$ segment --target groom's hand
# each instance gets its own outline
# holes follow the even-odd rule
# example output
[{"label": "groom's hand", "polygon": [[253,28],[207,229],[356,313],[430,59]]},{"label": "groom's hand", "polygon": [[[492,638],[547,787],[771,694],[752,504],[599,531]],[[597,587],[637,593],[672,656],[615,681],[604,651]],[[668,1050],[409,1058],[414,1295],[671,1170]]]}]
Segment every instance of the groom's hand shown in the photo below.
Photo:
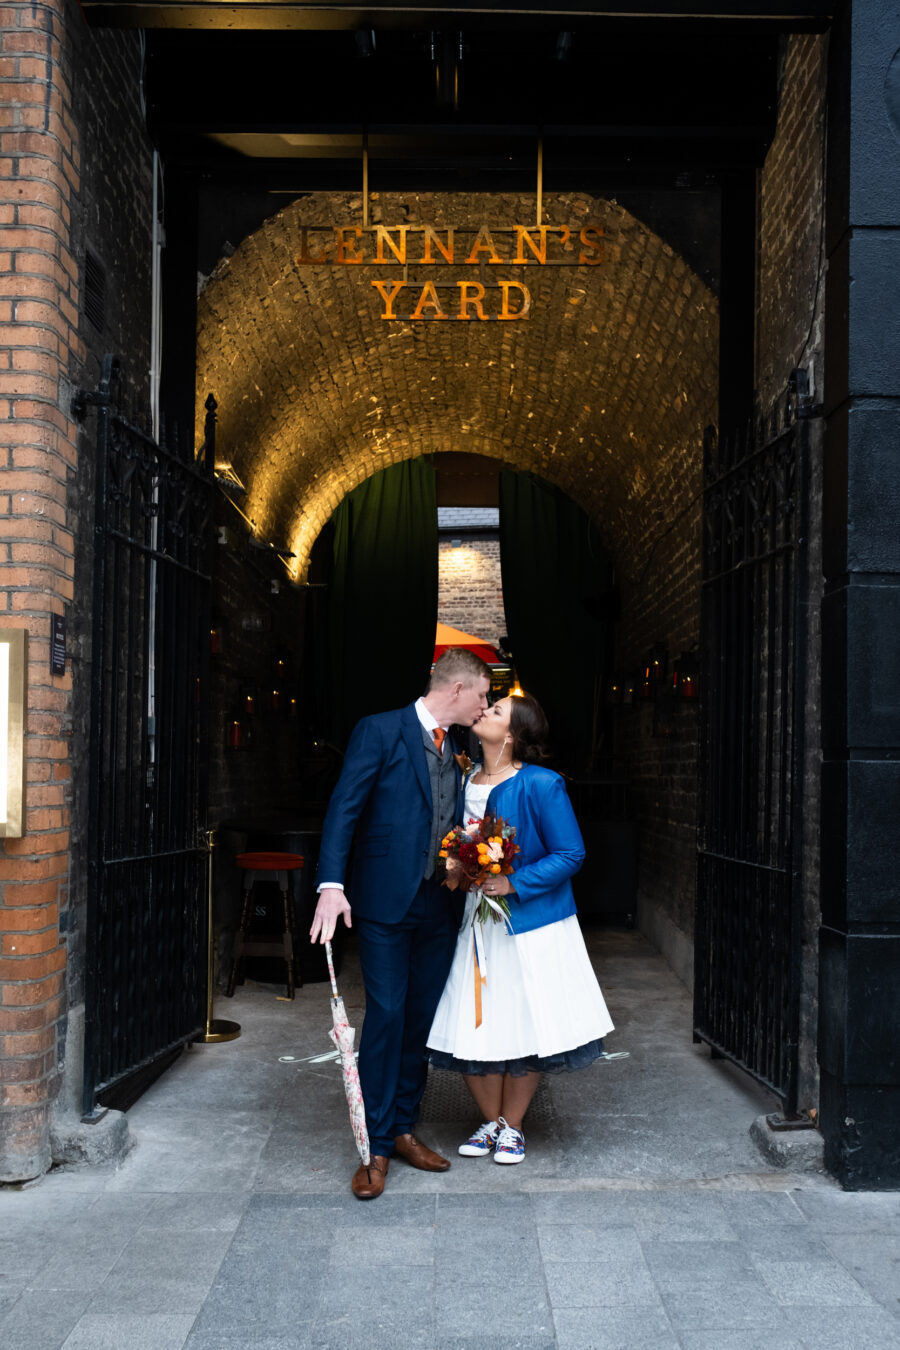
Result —
[{"label": "groom's hand", "polygon": [[322,944],[331,940],[334,935],[338,919],[342,915],[347,928],[352,927],[351,916],[351,908],[343,890],[336,887],[325,887],[320,893],[310,932],[310,940],[312,944],[318,940]]}]

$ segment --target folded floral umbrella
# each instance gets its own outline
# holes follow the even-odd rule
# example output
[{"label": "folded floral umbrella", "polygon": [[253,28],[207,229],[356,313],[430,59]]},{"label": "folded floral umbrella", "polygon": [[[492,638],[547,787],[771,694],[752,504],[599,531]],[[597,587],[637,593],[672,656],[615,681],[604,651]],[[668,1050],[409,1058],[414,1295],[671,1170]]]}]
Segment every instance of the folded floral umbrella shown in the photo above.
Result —
[{"label": "folded floral umbrella", "polygon": [[369,1141],[360,1081],[354,1050],[355,1029],[349,1026],[343,1000],[339,995],[334,968],[331,943],[326,941],[326,956],[333,994],[331,1002],[333,1022],[329,1035],[336,1047],[338,1052],[353,1132],[363,1165],[368,1166],[370,1162]]}]

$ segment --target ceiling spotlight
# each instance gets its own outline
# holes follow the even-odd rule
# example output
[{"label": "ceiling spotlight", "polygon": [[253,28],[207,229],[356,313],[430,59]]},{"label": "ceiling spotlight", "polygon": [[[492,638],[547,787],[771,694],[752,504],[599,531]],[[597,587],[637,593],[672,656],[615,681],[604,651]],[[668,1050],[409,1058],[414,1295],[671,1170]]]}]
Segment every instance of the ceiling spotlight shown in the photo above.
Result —
[{"label": "ceiling spotlight", "polygon": [[371,29],[357,29],[354,35],[357,56],[363,59],[368,59],[374,57],[376,50],[376,44],[375,31]]},{"label": "ceiling spotlight", "polygon": [[573,33],[570,31],[561,31],[557,37],[555,52],[555,59],[558,61],[564,61],[569,57],[571,50],[573,39]]}]

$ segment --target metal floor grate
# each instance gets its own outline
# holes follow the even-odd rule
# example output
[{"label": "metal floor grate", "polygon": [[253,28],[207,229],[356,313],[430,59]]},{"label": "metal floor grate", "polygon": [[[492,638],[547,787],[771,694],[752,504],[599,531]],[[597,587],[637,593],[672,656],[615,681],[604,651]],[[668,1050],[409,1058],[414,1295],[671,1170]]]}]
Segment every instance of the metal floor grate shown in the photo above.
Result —
[{"label": "metal floor grate", "polygon": [[[472,1122],[479,1113],[460,1074],[431,1068],[429,1072],[427,1085],[420,1111],[420,1122],[428,1123]],[[545,1077],[540,1083],[527,1113],[526,1123],[552,1125],[554,1118],[552,1097]]]}]

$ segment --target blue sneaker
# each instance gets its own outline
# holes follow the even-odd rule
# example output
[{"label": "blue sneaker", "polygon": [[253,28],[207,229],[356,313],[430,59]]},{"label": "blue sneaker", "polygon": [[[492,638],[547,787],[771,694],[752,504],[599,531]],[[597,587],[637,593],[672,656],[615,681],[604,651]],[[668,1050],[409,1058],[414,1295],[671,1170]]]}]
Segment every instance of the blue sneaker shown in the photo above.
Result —
[{"label": "blue sneaker", "polygon": [[504,1118],[500,1117],[498,1122],[501,1127],[495,1143],[494,1158],[495,1163],[506,1164],[515,1164],[524,1161],[525,1153],[525,1147],[524,1134],[519,1130],[508,1125]]},{"label": "blue sneaker", "polygon": [[490,1154],[494,1147],[501,1128],[500,1124],[496,1121],[490,1121],[481,1125],[465,1143],[459,1146],[458,1152],[461,1156],[472,1157],[481,1157]]}]

